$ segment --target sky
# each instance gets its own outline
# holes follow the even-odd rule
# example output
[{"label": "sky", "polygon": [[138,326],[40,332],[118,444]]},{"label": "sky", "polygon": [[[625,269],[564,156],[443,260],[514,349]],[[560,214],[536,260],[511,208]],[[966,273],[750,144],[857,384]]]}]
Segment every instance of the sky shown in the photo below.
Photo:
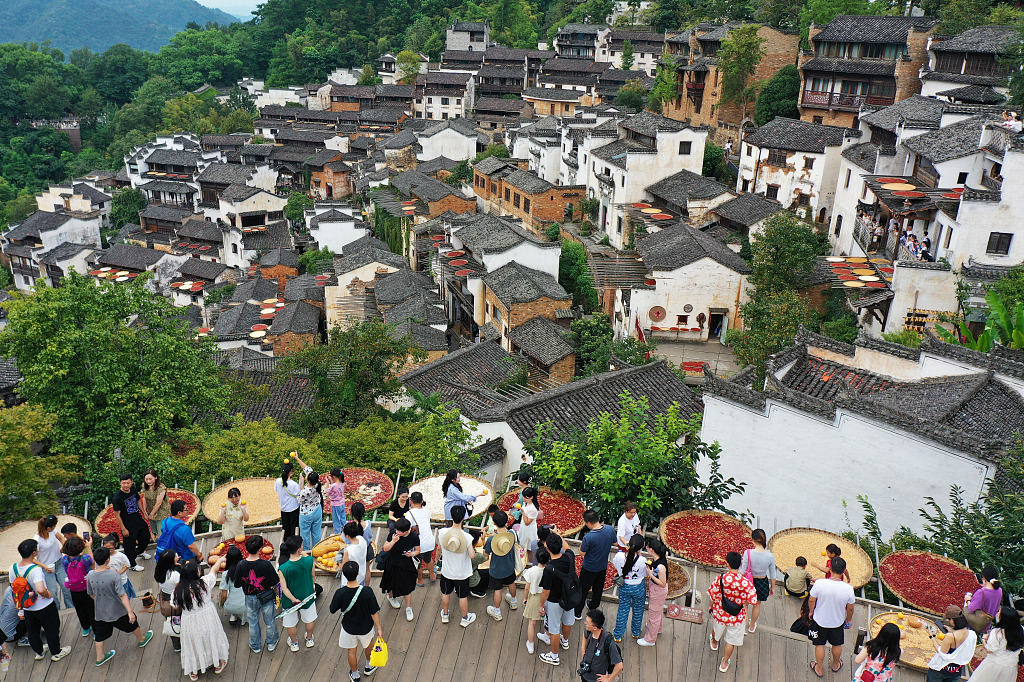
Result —
[{"label": "sky", "polygon": [[251,18],[251,12],[256,9],[257,5],[261,4],[262,0],[197,0],[203,5],[209,7],[216,8],[246,20]]}]

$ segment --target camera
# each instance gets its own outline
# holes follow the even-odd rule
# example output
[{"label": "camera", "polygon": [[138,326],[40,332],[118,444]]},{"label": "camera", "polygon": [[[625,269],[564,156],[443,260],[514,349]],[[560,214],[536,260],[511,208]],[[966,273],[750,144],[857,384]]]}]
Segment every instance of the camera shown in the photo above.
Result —
[{"label": "camera", "polygon": [[582,660],[577,671],[577,675],[582,677],[590,673],[592,670],[590,663]]}]

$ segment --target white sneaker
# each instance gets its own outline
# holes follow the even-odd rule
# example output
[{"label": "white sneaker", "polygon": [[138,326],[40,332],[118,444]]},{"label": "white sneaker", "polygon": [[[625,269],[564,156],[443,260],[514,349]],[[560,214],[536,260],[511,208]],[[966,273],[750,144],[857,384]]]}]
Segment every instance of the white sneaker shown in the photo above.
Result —
[{"label": "white sneaker", "polygon": [[297,641],[292,641],[289,637],[287,642],[289,647],[292,652],[298,652],[299,650],[299,646]]},{"label": "white sneaker", "polygon": [[447,611],[442,611],[440,617],[442,623],[447,625],[450,621],[450,615]]},{"label": "white sneaker", "polygon": [[644,637],[637,640],[638,646],[645,647],[653,647],[657,643],[647,641]]},{"label": "white sneaker", "polygon": [[315,644],[314,638],[306,638],[305,641],[306,648],[312,648],[316,645]]},{"label": "white sneaker", "polygon": [[461,619],[460,624],[463,628],[467,627],[476,620],[477,616],[476,613],[470,612],[466,617]]},{"label": "white sneaker", "polygon": [[145,560],[149,560],[152,559],[152,555],[149,553],[145,553],[145,552],[140,554],[141,558]]},{"label": "white sneaker", "polygon": [[361,676],[358,670],[356,671],[350,671],[349,675],[352,682],[358,682],[361,678]]},{"label": "white sneaker", "polygon": [[393,608],[397,609],[401,607],[401,602],[398,600],[392,597],[388,597],[388,600],[390,604]]},{"label": "white sneaker", "polygon": [[529,654],[534,654],[535,650],[535,643],[528,640],[526,642],[526,647]]},{"label": "white sneaker", "polygon": [[559,658],[557,654],[553,654],[549,652],[545,652],[540,654],[539,659],[543,662],[547,663],[554,666],[558,666],[560,663]]},{"label": "white sneaker", "polygon": [[550,636],[545,632],[541,632],[537,634],[537,639],[543,642],[547,645],[550,645]]},{"label": "white sneaker", "polygon": [[142,566],[138,564],[135,564],[137,565],[131,567],[131,570],[135,572],[141,572],[145,570],[146,569]]},{"label": "white sneaker", "polygon": [[58,653],[51,656],[51,661],[58,661],[66,656],[71,653],[72,648],[70,646],[66,646],[61,649]]},{"label": "white sneaker", "polygon": [[560,636],[560,642],[562,649],[569,649],[569,640],[564,637]]},{"label": "white sneaker", "polygon": [[509,605],[512,610],[518,609],[518,600],[514,597],[508,593],[505,593],[505,600]]},{"label": "white sneaker", "polygon": [[487,614],[491,616],[495,621],[502,621],[502,615],[500,609],[493,606],[487,606],[486,609]]},{"label": "white sneaker", "polygon": [[410,607],[406,607],[405,612],[406,620],[411,622],[414,618],[414,613],[412,608]]}]

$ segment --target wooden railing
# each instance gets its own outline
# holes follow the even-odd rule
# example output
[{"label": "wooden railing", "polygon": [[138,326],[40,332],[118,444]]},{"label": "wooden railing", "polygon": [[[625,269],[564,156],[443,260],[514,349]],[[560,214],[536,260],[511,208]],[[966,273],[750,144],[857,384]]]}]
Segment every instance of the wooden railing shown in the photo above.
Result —
[{"label": "wooden railing", "polygon": [[868,95],[858,95],[842,93],[833,93],[820,91],[804,90],[802,99],[802,103],[806,105],[826,107],[857,108],[865,104],[875,106],[888,106],[894,103],[894,97],[888,97]]}]

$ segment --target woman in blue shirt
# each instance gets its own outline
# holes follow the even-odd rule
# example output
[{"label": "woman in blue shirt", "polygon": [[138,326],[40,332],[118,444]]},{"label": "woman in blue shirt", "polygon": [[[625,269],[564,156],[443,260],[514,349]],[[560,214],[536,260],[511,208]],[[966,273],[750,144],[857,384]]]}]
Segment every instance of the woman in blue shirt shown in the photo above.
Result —
[{"label": "woman in blue shirt", "polygon": [[466,518],[472,517],[472,505],[476,501],[477,496],[464,493],[461,484],[461,472],[455,469],[453,469],[448,472],[442,485],[442,491],[445,496],[444,509],[445,521],[452,521],[451,509],[456,506],[463,506],[467,508]]}]

